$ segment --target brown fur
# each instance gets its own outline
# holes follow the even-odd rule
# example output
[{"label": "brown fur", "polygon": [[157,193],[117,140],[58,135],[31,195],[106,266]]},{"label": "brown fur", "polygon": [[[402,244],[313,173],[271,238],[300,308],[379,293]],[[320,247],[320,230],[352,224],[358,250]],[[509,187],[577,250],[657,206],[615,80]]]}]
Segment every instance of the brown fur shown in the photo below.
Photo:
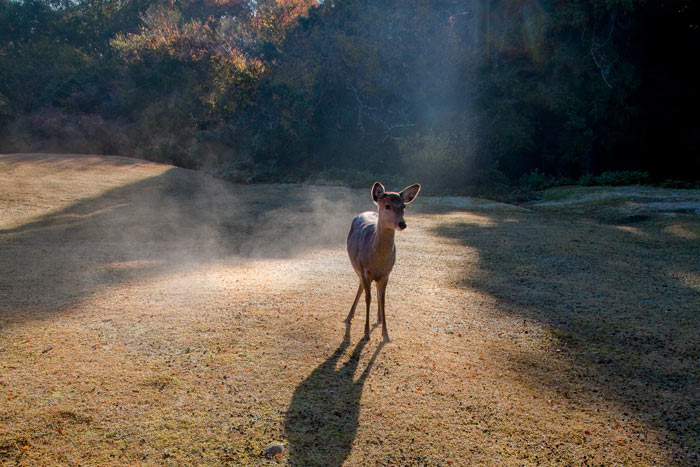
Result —
[{"label": "brown fur", "polygon": [[378,212],[368,211],[354,217],[347,241],[347,248],[351,263],[360,280],[358,290],[350,311],[346,319],[347,324],[351,322],[359,299],[364,290],[366,307],[365,339],[369,340],[369,311],[371,300],[371,282],[376,282],[378,301],[378,316],[377,323],[382,322],[382,334],[385,341],[389,341],[385,317],[385,291],[396,257],[394,238],[395,231],[405,229],[404,214],[405,205],[413,201],[420,190],[420,184],[411,185],[398,193],[385,191],[381,183],[375,182],[372,188],[372,197],[378,208]]}]

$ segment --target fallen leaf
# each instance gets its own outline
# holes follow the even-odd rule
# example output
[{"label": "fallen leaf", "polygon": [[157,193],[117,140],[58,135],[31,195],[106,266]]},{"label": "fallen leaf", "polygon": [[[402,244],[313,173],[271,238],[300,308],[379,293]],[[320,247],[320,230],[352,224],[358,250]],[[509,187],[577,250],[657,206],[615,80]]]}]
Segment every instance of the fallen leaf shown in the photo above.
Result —
[{"label": "fallen leaf", "polygon": [[624,445],[625,443],[625,441],[623,440],[616,440],[616,442],[620,445]]},{"label": "fallen leaf", "polygon": [[60,435],[64,435],[64,430],[62,429],[58,429],[58,432]]},{"label": "fallen leaf", "polygon": [[591,434],[591,431],[587,430],[584,430],[584,434],[589,435]]},{"label": "fallen leaf", "polygon": [[14,397],[11,393],[9,396],[8,394],[8,400],[13,398]]},{"label": "fallen leaf", "polygon": [[23,447],[23,451],[24,449],[25,451],[29,449],[29,446],[28,445],[24,445]]},{"label": "fallen leaf", "polygon": [[421,391],[422,389],[421,385],[420,387],[419,385],[416,389],[417,391]]}]

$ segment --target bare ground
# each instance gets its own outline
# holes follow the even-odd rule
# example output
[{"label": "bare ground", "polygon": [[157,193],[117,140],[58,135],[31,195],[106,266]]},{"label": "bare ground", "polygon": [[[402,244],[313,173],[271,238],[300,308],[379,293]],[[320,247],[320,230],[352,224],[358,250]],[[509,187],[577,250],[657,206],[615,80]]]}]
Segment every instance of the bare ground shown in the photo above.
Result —
[{"label": "bare ground", "polygon": [[[407,214],[408,229],[397,236],[398,259],[387,293],[387,319],[392,342],[383,346],[378,328],[366,344],[361,341],[364,315],[358,313],[350,329],[342,324],[358,286],[343,247],[351,216],[371,207],[368,191],[298,186],[234,186],[194,172],[125,158],[37,154],[0,156],[0,461],[4,465],[180,465],[184,464],[273,465],[690,465],[700,463],[700,219],[693,209],[658,209],[627,197],[577,197],[575,203],[537,203],[522,207],[461,198],[418,198]],[[646,204],[697,200],[697,190],[652,200]],[[290,449],[272,460],[260,456],[265,447],[277,441]]]}]

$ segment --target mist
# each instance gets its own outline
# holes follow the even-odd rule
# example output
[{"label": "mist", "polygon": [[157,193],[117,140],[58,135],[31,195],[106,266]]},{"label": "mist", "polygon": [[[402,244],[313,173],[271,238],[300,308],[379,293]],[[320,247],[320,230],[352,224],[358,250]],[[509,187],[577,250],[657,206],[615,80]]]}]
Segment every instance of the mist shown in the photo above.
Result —
[{"label": "mist", "polygon": [[[53,311],[69,305],[105,288],[218,264],[233,266],[264,259],[282,259],[293,258],[310,250],[336,249],[344,243],[354,212],[371,208],[371,201],[346,188],[320,187],[298,185],[254,186],[234,185],[197,172],[149,164],[142,166],[158,173],[73,202],[60,202],[81,192],[81,183],[89,190],[99,190],[100,185],[115,185],[110,176],[141,170],[137,161],[120,158],[106,158],[103,163],[91,164],[96,159],[85,156],[53,156],[47,155],[23,160],[23,156],[3,156],[3,160],[19,172],[40,164],[40,171],[55,170],[55,175],[44,177],[40,187],[23,187],[17,175],[2,189],[12,196],[24,196],[32,189],[51,190],[51,195],[45,197],[46,206],[60,206],[42,215],[32,217],[0,230],[0,265],[5,273],[3,283],[9,288],[7,307],[18,310]],[[79,180],[67,179],[63,170],[73,168]]]}]

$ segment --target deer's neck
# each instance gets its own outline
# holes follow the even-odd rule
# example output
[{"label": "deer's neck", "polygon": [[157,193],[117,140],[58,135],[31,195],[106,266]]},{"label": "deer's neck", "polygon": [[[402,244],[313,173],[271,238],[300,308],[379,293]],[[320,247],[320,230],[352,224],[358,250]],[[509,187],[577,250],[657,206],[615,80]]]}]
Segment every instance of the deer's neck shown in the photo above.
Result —
[{"label": "deer's neck", "polygon": [[389,255],[392,251],[394,246],[394,239],[395,231],[392,229],[383,228],[378,222],[375,232],[373,245],[377,256]]}]

